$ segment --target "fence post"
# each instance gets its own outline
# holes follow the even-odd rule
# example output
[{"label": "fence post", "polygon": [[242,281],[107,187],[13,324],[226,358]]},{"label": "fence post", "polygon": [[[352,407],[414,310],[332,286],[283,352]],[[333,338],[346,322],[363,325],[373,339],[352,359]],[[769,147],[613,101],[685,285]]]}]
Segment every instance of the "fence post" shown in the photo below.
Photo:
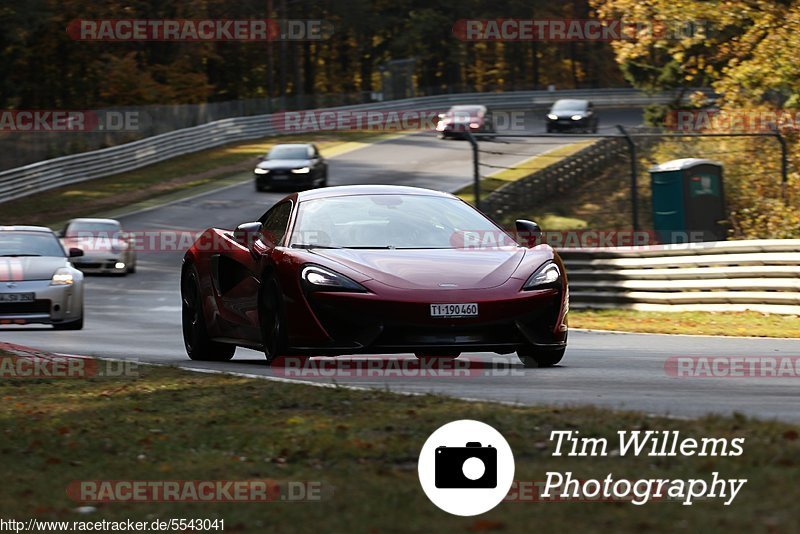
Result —
[{"label": "fence post", "polygon": [[480,200],[480,183],[479,160],[479,146],[471,131],[467,131],[467,137],[472,148],[473,162],[473,179],[474,181],[473,186],[474,204],[475,208],[479,210],[481,209]]},{"label": "fence post", "polygon": [[784,205],[788,203],[787,193],[788,183],[788,149],[786,139],[782,136],[780,131],[776,129],[775,135],[781,146],[781,189],[781,195]]},{"label": "fence post", "polygon": [[631,165],[631,181],[630,185],[631,189],[632,215],[632,223],[633,231],[639,231],[638,201],[637,168],[637,156],[635,143],[631,137],[622,125],[617,125],[617,127],[627,141],[630,153]]}]

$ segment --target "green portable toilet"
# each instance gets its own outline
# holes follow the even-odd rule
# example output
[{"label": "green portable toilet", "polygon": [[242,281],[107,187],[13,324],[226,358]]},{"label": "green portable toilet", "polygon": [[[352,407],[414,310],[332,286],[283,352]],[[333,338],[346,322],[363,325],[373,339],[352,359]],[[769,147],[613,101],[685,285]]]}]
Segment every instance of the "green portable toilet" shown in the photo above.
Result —
[{"label": "green portable toilet", "polygon": [[720,241],[725,239],[726,231],[723,223],[726,217],[721,163],[704,159],[689,158],[670,161],[651,168],[652,210],[654,229],[661,243],[676,243],[706,241]]}]

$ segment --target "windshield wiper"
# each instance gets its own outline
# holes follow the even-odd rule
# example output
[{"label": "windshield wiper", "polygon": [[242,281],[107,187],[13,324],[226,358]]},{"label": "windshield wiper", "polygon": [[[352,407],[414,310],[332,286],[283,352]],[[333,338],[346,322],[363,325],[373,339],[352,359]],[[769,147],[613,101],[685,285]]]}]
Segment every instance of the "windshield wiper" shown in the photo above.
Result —
[{"label": "windshield wiper", "polygon": [[397,248],[394,246],[349,246],[344,248],[348,249],[359,250],[392,250]]},{"label": "windshield wiper", "polygon": [[2,254],[0,257],[41,257],[41,255],[39,254]]},{"label": "windshield wiper", "polygon": [[315,248],[322,249],[341,249],[342,247],[311,244],[305,244],[297,243],[291,245],[291,248],[306,249],[317,249]]}]

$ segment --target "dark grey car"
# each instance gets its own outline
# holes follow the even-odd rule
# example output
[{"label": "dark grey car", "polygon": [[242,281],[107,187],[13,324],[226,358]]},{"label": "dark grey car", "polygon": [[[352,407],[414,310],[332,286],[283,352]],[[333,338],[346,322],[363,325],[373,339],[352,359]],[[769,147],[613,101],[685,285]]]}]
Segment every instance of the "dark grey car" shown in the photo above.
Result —
[{"label": "dark grey car", "polygon": [[254,171],[255,187],[258,192],[271,189],[291,189],[296,190],[327,186],[328,166],[315,144],[280,144],[274,146],[266,156],[261,159]]},{"label": "dark grey car", "polygon": [[592,103],[588,100],[570,99],[562,99],[555,102],[546,117],[546,129],[547,133],[567,131],[579,131],[597,133],[599,120]]}]

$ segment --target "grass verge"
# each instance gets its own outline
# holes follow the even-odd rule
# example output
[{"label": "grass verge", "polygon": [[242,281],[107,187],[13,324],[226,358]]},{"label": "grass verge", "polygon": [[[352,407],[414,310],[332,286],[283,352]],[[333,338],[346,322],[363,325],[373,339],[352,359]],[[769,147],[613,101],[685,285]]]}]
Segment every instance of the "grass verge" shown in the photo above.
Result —
[{"label": "grass verge", "polygon": [[800,321],[797,316],[759,313],[753,312],[654,312],[631,310],[586,310],[570,309],[570,326],[576,328],[611,330],[618,330],[632,332],[678,334],[800,338]]},{"label": "grass verge", "polygon": [[[471,532],[484,531],[529,532],[539,525],[550,531],[692,531],[791,532],[800,528],[795,494],[800,448],[796,428],[783,423],[754,421],[743,417],[679,420],[589,408],[511,407],[488,403],[473,403],[433,396],[400,396],[380,391],[369,392],[305,386],[236,377],[192,373],[170,368],[140,367],[138,379],[7,380],[0,381],[4,483],[0,488],[0,511],[4,518],[68,520],[203,518],[224,518],[226,532],[312,532],[324,525],[325,532]],[[515,453],[517,481],[542,481],[547,471],[572,472],[576,478],[628,478],[710,479],[715,470],[721,477],[750,479],[730,507],[715,499],[684,506],[679,501],[663,500],[637,506],[630,503],[542,502],[506,502],[481,517],[459,518],[442,512],[427,500],[418,483],[417,456],[428,435],[445,422],[466,418],[484,421],[503,433]],[[238,480],[319,481],[323,488],[321,501],[300,503],[101,503],[88,513],[77,513],[78,504],[64,493],[68,485],[75,480],[133,480]],[[617,430],[678,430],[682,437],[745,437],[744,454],[737,457],[660,458],[611,455],[591,458],[552,457],[551,430],[579,429],[582,436],[606,437],[613,446]]]},{"label": "grass verge", "polygon": [[103,214],[126,206],[215,183],[236,175],[240,175],[244,180],[257,162],[256,158],[266,153],[273,144],[292,142],[316,142],[325,156],[332,156],[387,137],[368,132],[336,132],[322,135],[315,134],[273,137],[227,145],[175,158],[139,169],[104,178],[79,183],[39,193],[3,204],[1,224],[33,224],[55,227],[70,218]]}]

